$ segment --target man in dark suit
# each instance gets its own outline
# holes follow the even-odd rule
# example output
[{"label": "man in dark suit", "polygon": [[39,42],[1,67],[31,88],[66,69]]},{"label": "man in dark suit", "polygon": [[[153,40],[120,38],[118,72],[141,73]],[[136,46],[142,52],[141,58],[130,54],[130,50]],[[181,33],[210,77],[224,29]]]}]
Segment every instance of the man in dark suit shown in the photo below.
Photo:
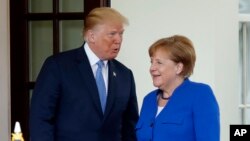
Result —
[{"label": "man in dark suit", "polygon": [[[89,13],[84,22],[84,36],[85,42],[82,47],[55,55],[47,58],[37,79],[31,102],[30,119],[30,129],[31,141],[135,141],[135,125],[138,119],[138,107],[135,86],[134,78],[131,70],[118,61],[114,59],[117,56],[121,46],[124,29],[124,25],[128,24],[127,19],[118,12],[112,8],[105,7],[94,9]],[[102,62],[101,71],[97,74],[99,67],[97,62]],[[102,88],[99,88],[99,82],[102,82]]]}]

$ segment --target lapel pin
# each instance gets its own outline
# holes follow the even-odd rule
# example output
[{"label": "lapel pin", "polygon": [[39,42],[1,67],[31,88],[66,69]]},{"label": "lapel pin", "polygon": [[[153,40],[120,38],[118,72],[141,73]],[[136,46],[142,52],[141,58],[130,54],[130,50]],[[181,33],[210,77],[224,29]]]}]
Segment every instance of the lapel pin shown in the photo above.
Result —
[{"label": "lapel pin", "polygon": [[113,76],[116,77],[116,73],[114,72],[113,71]]}]

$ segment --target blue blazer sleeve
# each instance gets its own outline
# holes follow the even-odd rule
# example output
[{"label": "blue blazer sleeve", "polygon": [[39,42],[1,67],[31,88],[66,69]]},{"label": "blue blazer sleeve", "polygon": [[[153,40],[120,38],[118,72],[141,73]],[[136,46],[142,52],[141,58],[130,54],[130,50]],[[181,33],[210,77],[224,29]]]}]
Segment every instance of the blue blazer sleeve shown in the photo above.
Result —
[{"label": "blue blazer sleeve", "polygon": [[208,85],[203,85],[202,87],[201,85],[199,92],[202,92],[198,94],[197,94],[195,98],[193,108],[194,124],[196,133],[196,137],[197,141],[219,141],[220,139],[220,118],[219,107],[215,97],[211,89]]}]

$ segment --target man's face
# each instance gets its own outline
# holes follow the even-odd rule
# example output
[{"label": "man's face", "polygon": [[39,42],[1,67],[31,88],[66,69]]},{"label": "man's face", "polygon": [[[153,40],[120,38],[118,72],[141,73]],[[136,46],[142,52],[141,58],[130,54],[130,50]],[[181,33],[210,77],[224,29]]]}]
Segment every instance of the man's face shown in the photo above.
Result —
[{"label": "man's face", "polygon": [[123,37],[124,28],[122,23],[110,22],[106,22],[106,23],[99,25],[98,25],[92,30],[91,30],[89,39],[90,45],[90,47],[95,54],[101,59],[104,60],[108,60],[113,59],[118,55],[121,45]]}]

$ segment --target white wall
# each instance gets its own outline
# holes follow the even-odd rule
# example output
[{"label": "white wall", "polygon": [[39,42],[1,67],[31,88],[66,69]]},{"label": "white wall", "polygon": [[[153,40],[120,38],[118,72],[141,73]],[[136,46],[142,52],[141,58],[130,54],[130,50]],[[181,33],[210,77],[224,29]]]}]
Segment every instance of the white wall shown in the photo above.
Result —
[{"label": "white wall", "polygon": [[0,36],[1,34],[0,43],[0,140],[2,141],[6,141],[10,140],[10,62],[9,37],[9,5],[8,0],[1,0],[0,9]]},{"label": "white wall", "polygon": [[194,0],[190,1],[186,0],[122,0],[113,0],[111,3],[112,7],[117,9],[129,19],[130,23],[125,32],[123,46],[121,52],[117,58],[133,70],[135,76],[139,103],[141,107],[143,97],[150,91],[154,89],[149,73],[149,68],[150,62],[147,50],[150,45],[157,39],[175,34],[181,34],[190,38],[193,42],[195,46],[197,56],[197,60],[193,76],[190,79],[210,84],[213,89],[219,103],[221,115],[221,141],[229,141],[229,124],[239,124],[239,112],[237,106],[239,99],[240,90],[239,81],[239,64],[238,37],[238,0]]}]

